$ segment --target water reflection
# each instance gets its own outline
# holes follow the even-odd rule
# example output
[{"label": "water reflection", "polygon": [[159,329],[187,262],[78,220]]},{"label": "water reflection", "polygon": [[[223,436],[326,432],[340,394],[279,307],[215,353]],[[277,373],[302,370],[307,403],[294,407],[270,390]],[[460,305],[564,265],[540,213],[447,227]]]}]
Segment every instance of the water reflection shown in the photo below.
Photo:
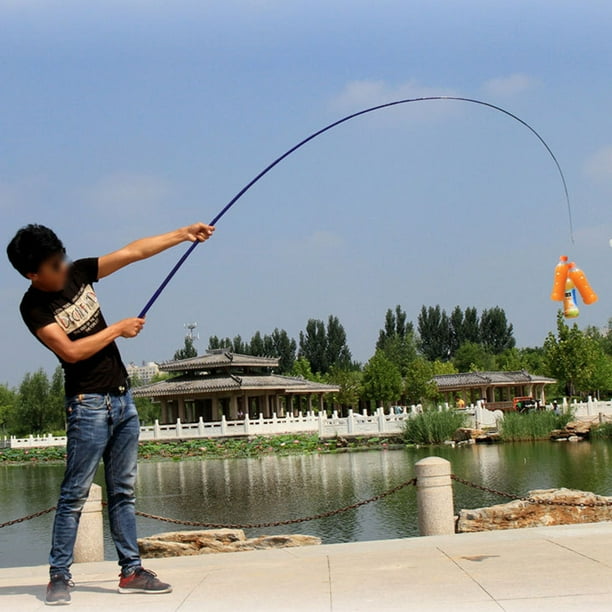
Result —
[{"label": "water reflection", "polygon": [[[316,514],[372,496],[412,476],[414,463],[420,458],[433,454],[447,458],[452,462],[454,472],[468,479],[499,489],[520,493],[531,489],[564,486],[612,495],[612,444],[602,441],[594,443],[533,443],[373,452],[328,455],[268,456],[262,458],[172,462],[149,462],[140,464],[137,488],[138,508],[143,511],[182,519],[227,523],[254,523]],[[415,490],[410,487],[378,502],[326,519],[261,531],[268,533],[302,533],[320,536],[327,543],[412,536],[417,534]],[[0,466],[0,521],[20,516],[54,504],[63,472],[61,465]],[[47,555],[52,514],[27,523],[0,530],[0,567],[44,563]],[[504,501],[495,496],[456,485],[454,493],[456,508],[478,507]],[[174,528],[148,519],[139,519],[139,533],[145,535]],[[106,543],[107,558],[115,558],[109,538]],[[102,470],[96,475],[96,482],[103,483]]]}]

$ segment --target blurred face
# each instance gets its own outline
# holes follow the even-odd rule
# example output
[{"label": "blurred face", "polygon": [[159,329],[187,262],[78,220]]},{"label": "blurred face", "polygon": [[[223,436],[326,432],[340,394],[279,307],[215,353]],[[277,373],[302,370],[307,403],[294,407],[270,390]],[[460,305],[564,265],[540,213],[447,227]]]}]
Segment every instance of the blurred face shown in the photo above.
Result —
[{"label": "blurred face", "polygon": [[28,274],[28,278],[32,281],[33,286],[43,291],[55,292],[63,290],[67,281],[68,273],[68,262],[65,255],[58,253],[43,262],[36,273],[32,274]]}]

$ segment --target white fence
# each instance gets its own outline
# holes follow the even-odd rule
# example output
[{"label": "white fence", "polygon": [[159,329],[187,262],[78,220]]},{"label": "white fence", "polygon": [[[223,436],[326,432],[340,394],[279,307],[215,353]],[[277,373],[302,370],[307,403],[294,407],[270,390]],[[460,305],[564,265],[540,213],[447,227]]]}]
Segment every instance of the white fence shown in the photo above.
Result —
[{"label": "white fence", "polygon": [[193,438],[205,438],[264,435],[271,435],[287,433],[317,433],[321,437],[333,437],[337,435],[365,435],[391,433],[400,433],[403,428],[403,423],[410,415],[410,410],[404,409],[400,412],[391,411],[386,412],[380,407],[373,415],[354,413],[351,409],[347,417],[339,417],[335,411],[330,418],[322,413],[309,412],[297,416],[289,415],[279,418],[274,415],[270,418],[264,418],[262,414],[256,419],[247,417],[243,420],[227,421],[223,416],[220,422],[202,422],[185,424],[178,420],[176,424],[141,427],[140,440],[159,440]]},{"label": "white fence", "polygon": [[600,415],[609,417],[612,416],[612,401],[602,401],[589,397],[586,402],[577,402],[575,401],[569,404],[564,400],[563,405],[564,409],[569,408],[576,417],[589,419]]},{"label": "white fence", "polygon": [[[379,407],[373,414],[349,412],[348,417],[339,417],[336,411],[329,417],[323,413],[309,412],[295,416],[291,415],[279,418],[274,415],[270,418],[264,418],[262,414],[256,419],[246,417],[244,420],[228,421],[223,417],[219,422],[205,422],[201,419],[196,423],[183,423],[179,420],[174,424],[161,425],[156,421],[154,426],[140,427],[140,440],[170,440],[174,439],[239,437],[261,435],[272,435],[288,433],[316,433],[323,438],[329,438],[337,435],[346,436],[389,434],[400,434],[405,420],[422,411],[422,405],[407,407],[394,407],[386,411]],[[591,419],[600,415],[612,417],[612,401],[600,401],[590,398],[585,402],[563,402],[563,410],[571,409],[577,418]],[[0,447],[19,448],[66,446],[66,436],[55,437],[50,435],[39,437],[31,436],[24,438],[13,437],[0,439]],[[490,411],[479,403],[466,407],[465,412],[468,416],[468,425],[479,429],[496,427],[499,420],[503,418],[503,414],[500,410]]]},{"label": "white fence", "polygon": [[[182,423],[179,418],[175,424],[160,424],[156,421],[154,426],[140,427],[140,440],[160,440],[237,437],[294,433],[316,433],[321,437],[391,434],[401,434],[405,420],[421,412],[422,405],[408,407],[393,407],[387,411],[379,407],[374,414],[349,412],[348,417],[340,417],[335,410],[330,417],[323,413],[308,412],[304,414],[265,418],[261,414],[258,419],[246,418],[242,420],[228,421],[223,417],[220,422],[205,422],[201,419],[196,423]],[[0,439],[0,447],[21,448],[60,446],[66,446],[66,436],[54,437],[49,434],[45,436],[20,438],[14,437]],[[492,412],[478,404],[467,407],[468,425],[479,428],[495,427],[498,419],[504,416],[498,411]]]}]

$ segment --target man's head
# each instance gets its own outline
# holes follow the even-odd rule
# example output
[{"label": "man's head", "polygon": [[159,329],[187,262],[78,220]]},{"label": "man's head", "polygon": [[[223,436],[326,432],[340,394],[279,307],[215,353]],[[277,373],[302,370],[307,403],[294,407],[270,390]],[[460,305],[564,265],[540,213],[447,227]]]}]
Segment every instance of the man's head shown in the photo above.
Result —
[{"label": "man's head", "polygon": [[65,285],[67,277],[67,267],[65,255],[66,251],[63,244],[52,230],[42,225],[30,224],[20,229],[16,234],[7,247],[7,255],[14,268],[22,275],[30,280],[35,287],[45,291],[61,291]]}]

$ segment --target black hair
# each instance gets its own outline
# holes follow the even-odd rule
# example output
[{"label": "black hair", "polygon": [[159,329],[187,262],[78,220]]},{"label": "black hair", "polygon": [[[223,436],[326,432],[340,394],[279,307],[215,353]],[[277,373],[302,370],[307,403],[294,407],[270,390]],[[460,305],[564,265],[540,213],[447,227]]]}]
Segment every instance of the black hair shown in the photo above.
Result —
[{"label": "black hair", "polygon": [[36,224],[29,224],[18,231],[7,247],[7,255],[13,267],[24,276],[37,273],[42,263],[55,255],[65,255],[66,251],[62,242],[52,230],[44,226]]}]

